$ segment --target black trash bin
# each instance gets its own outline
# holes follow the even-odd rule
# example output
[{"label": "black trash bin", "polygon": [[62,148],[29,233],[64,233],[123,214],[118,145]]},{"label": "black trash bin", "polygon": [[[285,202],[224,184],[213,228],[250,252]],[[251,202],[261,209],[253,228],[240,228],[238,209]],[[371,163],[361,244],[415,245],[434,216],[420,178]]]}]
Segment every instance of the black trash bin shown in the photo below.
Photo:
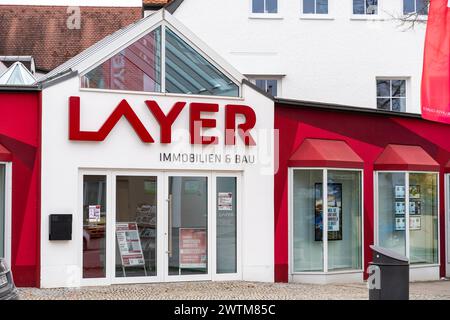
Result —
[{"label": "black trash bin", "polygon": [[[373,275],[369,277],[369,300],[409,300],[409,261],[407,257],[388,249],[372,245],[370,247],[373,252],[373,261],[369,265],[373,272],[368,272]],[[378,276],[373,273],[379,272]]]}]

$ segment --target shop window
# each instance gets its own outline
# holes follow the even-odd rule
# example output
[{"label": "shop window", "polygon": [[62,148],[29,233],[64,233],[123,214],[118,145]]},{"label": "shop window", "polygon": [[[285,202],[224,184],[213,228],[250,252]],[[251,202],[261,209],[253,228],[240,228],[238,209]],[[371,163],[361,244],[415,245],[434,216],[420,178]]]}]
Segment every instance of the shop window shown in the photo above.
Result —
[{"label": "shop window", "polygon": [[410,258],[411,264],[438,264],[438,173],[433,173],[378,172],[378,244],[383,247],[391,249]]},{"label": "shop window", "polygon": [[[320,272],[354,270],[360,270],[362,266],[362,247],[361,172],[348,170],[316,170],[296,169],[293,173],[293,272]],[[327,213],[326,220],[323,214],[325,205]],[[323,188],[325,179],[327,188]]]},{"label": "shop window", "polygon": [[271,14],[276,13],[278,13],[278,0],[252,0],[252,13],[262,14],[267,13]]},{"label": "shop window", "polygon": [[86,88],[139,91],[161,92],[161,27],[149,33],[140,39],[121,51],[99,66],[92,70],[82,77],[82,87]]},{"label": "shop window", "polygon": [[406,15],[413,14],[424,15],[428,15],[428,11],[429,1],[425,0],[403,0],[403,13]]},{"label": "shop window", "polygon": [[406,80],[402,79],[377,79],[377,108],[384,110],[400,112],[406,112]]},{"label": "shop window", "polygon": [[115,228],[116,238],[116,259],[115,268],[116,277],[133,277],[156,276],[157,270],[157,177],[123,176],[117,176],[116,181],[116,224]]},{"label": "shop window", "polygon": [[378,14],[378,0],[353,0],[353,14],[358,15],[374,15]]},{"label": "shop window", "polygon": [[328,4],[328,0],[303,0],[303,14],[328,14],[328,9],[329,11]]},{"label": "shop window", "polygon": [[202,95],[225,96],[239,96],[239,87],[209,62],[201,55],[171,30],[166,28],[166,92],[171,93],[176,93]]},{"label": "shop window", "polygon": [[217,191],[216,204],[216,211],[217,215],[216,219],[217,237],[217,271],[216,269],[217,274],[233,273],[237,273],[237,200],[236,177],[217,177],[216,184]]},{"label": "shop window", "polygon": [[106,176],[85,175],[83,179],[83,278],[104,278],[106,275],[106,214],[107,210],[106,205]]},{"label": "shop window", "polygon": [[[198,95],[225,96],[239,97],[239,86],[228,77],[179,36],[168,28],[158,27],[114,56],[81,77],[81,88],[154,92],[161,92]],[[162,32],[165,32],[165,43],[162,43]],[[165,63],[165,74],[162,74],[162,63]],[[165,56],[161,57],[164,48]]]},{"label": "shop window", "polygon": [[0,164],[0,257],[5,257],[6,253],[5,254],[6,249],[5,244],[6,246],[6,220],[6,215],[5,211],[6,207],[5,204],[6,190],[5,186],[6,180],[5,178],[6,174],[5,164]]}]

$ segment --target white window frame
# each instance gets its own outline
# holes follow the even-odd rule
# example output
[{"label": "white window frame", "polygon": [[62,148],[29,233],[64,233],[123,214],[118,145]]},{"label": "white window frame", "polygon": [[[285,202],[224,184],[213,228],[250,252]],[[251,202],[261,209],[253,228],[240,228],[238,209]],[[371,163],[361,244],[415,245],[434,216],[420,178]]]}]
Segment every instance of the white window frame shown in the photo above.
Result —
[{"label": "white window frame", "polygon": [[[414,11],[407,14],[404,13],[405,5],[405,0],[402,0],[402,13],[403,17],[407,17],[411,15],[415,15],[417,12],[417,0],[414,0]],[[428,20],[429,10],[429,4],[428,6],[428,14],[416,14],[418,15],[410,18],[412,19],[416,19],[416,18],[420,20]]]},{"label": "white window frame", "polygon": [[255,86],[257,80],[276,80],[277,82],[277,97],[282,97],[282,90],[283,86],[282,85],[283,75],[248,75],[248,77],[251,83],[253,83]]},{"label": "white window frame", "polygon": [[[215,171],[191,171],[179,170],[175,171],[123,169],[98,169],[80,168],[78,172],[78,202],[77,206],[80,213],[74,220],[74,226],[75,230],[73,239],[77,244],[80,286],[106,286],[115,284],[155,283],[178,282],[185,282],[202,280],[223,281],[243,280],[242,227],[243,216],[242,209],[243,197],[239,191],[244,189],[242,183],[242,172],[238,171],[221,172]],[[157,268],[158,272],[157,276],[139,277],[115,277],[116,241],[115,229],[116,221],[116,176],[142,176],[157,177],[157,198],[158,204],[157,213],[158,225],[157,234],[158,238],[157,245]],[[167,212],[168,178],[171,176],[203,176],[208,178],[208,211],[210,215],[208,219],[208,274],[204,275],[168,276],[166,268],[168,264],[167,247],[168,241],[167,236],[168,221],[164,216]],[[83,177],[87,175],[97,175],[106,176],[106,207],[106,272],[104,278],[83,278]],[[218,274],[216,266],[216,242],[217,238],[216,221],[216,177],[236,177],[237,199],[237,245],[236,256],[237,262],[237,273]]]},{"label": "white window frame", "polygon": [[379,173],[401,173],[405,175],[405,241],[406,257],[410,259],[410,241],[409,218],[410,217],[409,210],[409,178],[410,174],[437,174],[437,215],[438,231],[437,238],[438,236],[437,247],[437,263],[417,264],[410,264],[410,267],[415,269],[429,267],[436,267],[440,266],[441,249],[440,242],[440,172],[424,171],[406,171],[384,170],[379,170],[374,172],[374,244],[379,246],[379,208],[378,203],[379,199],[378,195],[379,177]]},{"label": "white window frame", "polygon": [[[277,13],[265,13],[267,12],[261,13],[253,13],[253,0],[248,0],[249,12],[249,18],[252,19],[273,19],[278,20],[283,18],[280,12],[281,12],[282,4],[283,0],[277,0]],[[265,0],[264,2],[264,7],[265,5]]]},{"label": "white window frame", "polygon": [[[350,0],[351,4],[350,3],[351,15],[351,20],[378,20],[380,19],[380,15],[381,7],[382,0],[378,0],[377,5],[377,13],[375,14],[368,14],[366,8],[364,14],[356,14],[354,13],[353,0]],[[363,0],[366,1],[368,0]]]},{"label": "white window frame", "polygon": [[12,235],[12,162],[0,162],[0,165],[5,165],[5,227],[4,242],[5,246],[4,248],[5,258],[10,268],[11,266],[11,259],[12,255],[11,251]]},{"label": "white window frame", "polygon": [[[364,273],[364,256],[365,252],[364,229],[364,170],[362,169],[322,167],[290,167],[288,170],[288,252],[288,265],[289,279],[296,275],[333,275],[359,273]],[[323,213],[323,243],[322,247],[323,253],[323,271],[306,271],[298,272],[294,271],[294,232],[293,228],[294,212],[294,203],[293,194],[294,189],[293,182],[294,172],[299,170],[308,171],[322,171],[322,187],[323,185],[322,195],[325,200],[328,196],[328,171],[340,171],[359,172],[361,185],[360,189],[361,193],[360,205],[361,223],[361,269],[351,269],[335,271],[328,271],[328,215]],[[322,210],[327,213],[328,210],[328,202],[324,200]]]},{"label": "white window frame", "polygon": [[[411,87],[410,89],[411,84],[410,77],[376,77],[375,84],[375,109],[385,111],[400,112],[407,113],[409,108],[409,101],[411,101],[410,97],[411,93]],[[391,96],[387,97],[378,96],[377,89],[377,81],[397,81],[395,80],[400,80],[405,81],[405,89],[406,91],[404,99],[405,99],[405,110],[403,111],[393,111],[392,108],[392,98],[404,98],[402,97],[393,97],[392,94],[392,85],[390,85],[390,95]],[[378,109],[378,98],[387,98],[391,99],[390,108],[390,110]]]},{"label": "white window frame", "polygon": [[[333,0],[328,0],[328,12],[327,14],[315,13],[307,13],[309,14],[304,13],[304,0],[299,0],[300,2],[300,19],[305,20],[334,20],[334,15],[333,17],[334,9],[334,5],[335,1]],[[315,9],[316,7],[317,0],[313,0],[315,1]]]}]

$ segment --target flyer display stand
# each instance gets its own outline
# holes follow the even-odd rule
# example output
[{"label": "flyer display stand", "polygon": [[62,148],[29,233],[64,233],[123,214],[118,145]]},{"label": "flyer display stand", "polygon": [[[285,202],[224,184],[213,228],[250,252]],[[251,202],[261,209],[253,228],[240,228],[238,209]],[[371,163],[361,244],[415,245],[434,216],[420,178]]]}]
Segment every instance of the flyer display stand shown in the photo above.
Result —
[{"label": "flyer display stand", "polygon": [[147,276],[147,272],[138,229],[136,221],[129,223],[116,223],[116,235],[120,254],[121,258],[122,268],[124,276],[126,276],[126,268],[142,266],[144,270],[145,276]]}]

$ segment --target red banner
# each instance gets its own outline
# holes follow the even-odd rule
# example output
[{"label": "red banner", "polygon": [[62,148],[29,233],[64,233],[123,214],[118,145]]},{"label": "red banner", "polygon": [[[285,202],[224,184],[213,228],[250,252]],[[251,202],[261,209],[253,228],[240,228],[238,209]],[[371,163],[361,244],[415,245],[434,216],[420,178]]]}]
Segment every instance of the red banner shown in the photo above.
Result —
[{"label": "red banner", "polygon": [[450,124],[450,15],[449,0],[431,0],[426,35],[423,72],[421,96],[422,114],[423,118],[434,121],[446,123]]}]

